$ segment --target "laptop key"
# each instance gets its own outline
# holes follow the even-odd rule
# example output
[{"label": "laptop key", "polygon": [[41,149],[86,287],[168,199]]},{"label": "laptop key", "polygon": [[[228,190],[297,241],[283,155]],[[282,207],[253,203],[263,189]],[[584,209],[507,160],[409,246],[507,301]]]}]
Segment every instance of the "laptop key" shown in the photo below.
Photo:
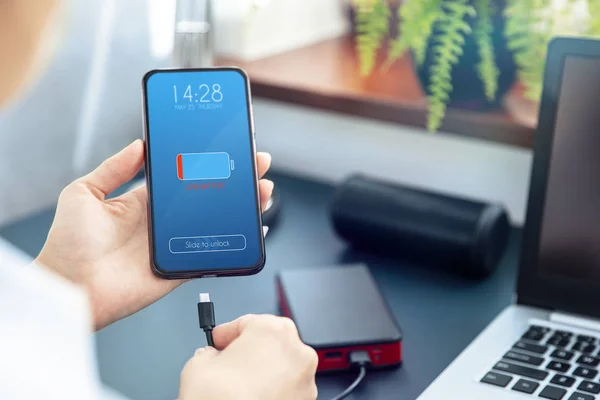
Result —
[{"label": "laptop key", "polygon": [[528,367],[517,365],[509,362],[499,361],[493,368],[494,370],[506,372],[511,373],[522,376],[532,378],[538,380],[544,380],[549,374],[548,372]]},{"label": "laptop key", "polygon": [[582,350],[580,350],[584,353],[589,354],[593,353],[596,349],[597,347],[594,345],[592,345]]},{"label": "laptop key", "polygon": [[512,387],[512,391],[513,390],[529,394],[533,393],[538,387],[539,383],[523,379],[521,379]]},{"label": "laptop key", "polygon": [[548,369],[561,372],[564,372],[568,371],[571,367],[572,366],[568,363],[560,361],[550,361],[546,366],[545,368]]},{"label": "laptop key", "polygon": [[508,375],[501,374],[493,371],[489,371],[481,380],[481,382],[494,385],[496,386],[505,387],[509,384],[512,379],[512,377]]},{"label": "laptop key", "polygon": [[594,337],[585,335],[578,335],[577,338],[578,341],[589,342],[587,343],[593,344],[597,341],[596,340]]},{"label": "laptop key", "polygon": [[524,354],[519,352],[512,351],[508,351],[504,356],[505,359],[522,362],[523,363],[530,364],[538,366],[542,364],[544,360],[543,358],[531,355]]},{"label": "laptop key", "polygon": [[561,337],[570,338],[573,336],[573,333],[566,331],[558,330],[554,332],[554,335],[563,336]]},{"label": "laptop key", "polygon": [[574,392],[569,398],[568,400],[595,400],[595,396],[578,392]]},{"label": "laptop key", "polygon": [[522,337],[522,339],[524,339],[532,341],[540,341],[545,335],[546,334],[539,331],[529,329]]},{"label": "laptop key", "polygon": [[576,362],[583,365],[593,367],[595,367],[599,365],[600,361],[598,358],[586,355],[583,355],[578,358]]},{"label": "laptop key", "polygon": [[571,387],[575,382],[575,378],[559,374],[557,374],[552,378],[553,379],[549,382],[560,386],[567,387]]},{"label": "laptop key", "polygon": [[565,389],[560,388],[552,386],[547,386],[539,393],[539,397],[540,397],[553,400],[561,400],[567,392]]},{"label": "laptop key", "polygon": [[529,328],[529,330],[539,331],[540,332],[546,334],[546,333],[550,332],[551,329],[549,328],[535,325],[531,325]]},{"label": "laptop key", "polygon": [[573,345],[572,350],[577,351],[588,354],[592,353],[596,350],[596,346],[584,341],[578,341]]},{"label": "laptop key", "polygon": [[539,354],[544,354],[548,351],[548,347],[540,345],[529,343],[522,341],[518,341],[513,347],[516,349],[523,350],[534,353]]},{"label": "laptop key", "polygon": [[554,358],[563,359],[561,360],[569,361],[573,358],[574,354],[574,353],[564,350],[560,349],[556,349],[556,350],[552,352],[550,356]]},{"label": "laptop key", "polygon": [[546,344],[551,345],[558,347],[565,347],[569,345],[570,341],[570,339],[559,336],[553,335],[553,336],[549,338]]},{"label": "laptop key", "polygon": [[584,392],[588,392],[594,394],[599,394],[600,392],[600,384],[583,380],[580,384],[577,389]]},{"label": "laptop key", "polygon": [[585,378],[590,379],[594,379],[598,372],[596,369],[583,367],[578,367],[571,373],[574,375]]}]

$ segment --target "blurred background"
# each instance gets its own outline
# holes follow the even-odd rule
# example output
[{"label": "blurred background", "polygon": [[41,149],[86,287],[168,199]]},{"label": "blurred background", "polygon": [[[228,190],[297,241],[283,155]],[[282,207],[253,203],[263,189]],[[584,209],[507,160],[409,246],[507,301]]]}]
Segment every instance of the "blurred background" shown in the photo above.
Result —
[{"label": "blurred background", "polygon": [[[250,75],[258,149],[273,154],[272,178],[284,201],[277,205],[284,221],[267,244],[270,266],[335,263],[348,258],[343,244],[329,224],[329,206],[336,186],[355,172],[393,184],[502,207],[515,231],[523,224],[546,48],[555,35],[600,37],[600,2],[593,0],[177,0],[64,0],[56,50],[40,77],[18,101],[0,115],[0,235],[35,257],[44,241],[60,189],[142,134],[141,77],[152,68],[236,64]],[[197,343],[193,306],[199,285],[185,287],[140,314],[98,333],[100,373],[105,381],[135,399],[167,398],[174,395],[179,366]],[[276,312],[270,272],[260,278],[238,278],[208,285],[219,297],[235,288],[258,302],[254,305],[240,304],[221,313],[224,320],[246,312]],[[469,328],[474,336],[510,299],[515,268],[507,266],[502,279],[486,287],[470,287],[462,281],[451,281],[450,287],[499,293],[486,313]],[[439,366],[418,376],[393,375],[398,379],[413,379],[409,394],[417,394],[471,338],[462,337],[448,351],[432,348],[430,356],[440,358]],[[373,272],[380,279],[428,282],[435,288],[448,287],[448,280],[412,270],[407,276]],[[153,327],[181,345],[171,353],[143,348],[162,340],[142,327]],[[142,391],[140,382],[148,379],[159,364],[160,376]],[[398,301],[400,294],[384,284],[384,292]],[[466,300],[456,297],[461,307],[475,307]],[[129,381],[125,375],[137,371],[137,378]],[[175,333],[164,333],[167,320]],[[182,311],[183,304],[192,305],[191,311]]]},{"label": "blurred background", "polygon": [[[216,65],[235,64],[247,69],[252,80],[259,148],[273,153],[275,169],[333,182],[356,170],[397,181],[506,204],[513,221],[522,223],[529,165],[543,65],[543,46],[554,34],[594,35],[599,28],[588,22],[593,1],[544,0],[525,5],[503,0],[473,1],[479,15],[466,16],[473,30],[463,47],[464,53],[446,81],[454,86],[445,120],[433,121],[427,106],[428,68],[433,63],[430,36],[441,35],[434,22],[443,1],[359,0],[214,0],[211,45]],[[0,130],[5,133],[0,138],[0,184],[11,189],[0,192],[0,224],[8,223],[51,205],[62,187],[141,134],[140,76],[150,68],[179,66],[173,51],[175,40],[176,0],[87,1],[64,0],[66,12],[62,13],[60,42],[50,64],[22,101],[0,115]],[[511,38],[511,23],[530,30],[531,44]],[[436,135],[423,134],[428,126],[438,131]],[[403,14],[416,16],[403,24]],[[478,23],[488,12],[487,25]],[[480,54],[489,54],[481,67]]]}]

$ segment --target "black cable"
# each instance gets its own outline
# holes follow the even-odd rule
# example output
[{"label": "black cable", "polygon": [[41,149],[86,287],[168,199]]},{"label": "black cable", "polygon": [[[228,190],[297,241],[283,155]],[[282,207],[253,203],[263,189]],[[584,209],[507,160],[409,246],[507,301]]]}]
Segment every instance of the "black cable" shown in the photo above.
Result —
[{"label": "black cable", "polygon": [[208,346],[214,347],[214,341],[213,339],[212,330],[207,330],[203,331],[205,332],[207,343]]},{"label": "black cable", "polygon": [[198,304],[198,312],[200,328],[205,332],[207,342],[208,346],[214,347],[214,342],[212,332],[215,326],[215,321],[214,304],[210,301],[210,297],[208,293],[200,293],[200,301]]},{"label": "black cable", "polygon": [[344,399],[350,395],[360,384],[362,382],[366,375],[366,365],[365,367],[364,365],[360,367],[360,371],[359,374],[352,384],[340,394],[330,400],[340,400]]},{"label": "black cable", "polygon": [[350,361],[351,368],[359,368],[359,374],[352,384],[349,386],[341,393],[332,399],[330,400],[342,400],[349,396],[361,383],[365,379],[367,367],[371,364],[371,360],[368,352],[364,351],[355,351],[350,353],[349,357]]}]

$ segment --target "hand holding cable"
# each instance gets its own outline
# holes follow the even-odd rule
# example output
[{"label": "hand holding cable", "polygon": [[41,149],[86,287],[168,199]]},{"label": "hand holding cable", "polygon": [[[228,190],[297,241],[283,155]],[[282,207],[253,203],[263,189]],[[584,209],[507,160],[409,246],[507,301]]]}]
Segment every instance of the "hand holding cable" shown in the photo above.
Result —
[{"label": "hand holding cable", "polygon": [[[215,328],[215,317],[214,306],[208,294],[202,292],[198,306],[198,311],[200,327],[205,333],[209,346],[224,349],[221,353],[235,360],[236,370],[247,370],[247,376],[239,382],[246,382],[250,387],[240,389],[244,396],[252,392],[252,385],[256,385],[259,391],[264,389],[264,382],[269,382],[272,387],[274,397],[262,397],[261,400],[279,400],[280,393],[286,393],[285,399],[297,399],[316,398],[315,374],[318,361],[315,351],[301,342],[295,325],[290,319],[266,315],[247,315],[227,324]],[[342,400],[355,390],[364,378],[370,359],[367,352],[352,352],[350,356],[351,365],[359,370],[359,377],[343,392],[332,400]],[[227,357],[212,360],[215,351],[198,353],[192,360],[199,359],[211,364],[205,366],[214,372],[223,360],[230,361]],[[231,383],[236,381],[231,377],[227,377],[229,390],[235,390]],[[230,394],[230,397],[225,396],[221,398],[238,398]],[[299,374],[291,374],[290,371],[299,371]],[[236,345],[229,346],[234,340]],[[184,383],[182,374],[182,388]]]},{"label": "hand holding cable", "polygon": [[186,365],[181,376],[181,387],[180,400],[200,398],[204,400],[215,400],[249,398],[264,400],[295,400],[316,399],[317,393],[315,375],[318,360],[315,351],[301,342],[294,324],[289,319],[266,315],[249,315],[216,327],[211,331],[212,321],[211,312],[206,312],[203,304],[200,315],[202,329],[207,328],[207,334],[213,336],[216,350],[210,347],[198,352]]}]

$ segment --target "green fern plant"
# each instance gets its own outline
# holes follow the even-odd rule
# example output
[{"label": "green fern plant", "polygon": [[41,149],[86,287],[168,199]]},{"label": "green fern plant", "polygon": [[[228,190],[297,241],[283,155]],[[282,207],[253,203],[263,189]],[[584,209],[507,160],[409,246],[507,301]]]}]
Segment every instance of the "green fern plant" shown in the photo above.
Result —
[{"label": "green fern plant", "polygon": [[493,30],[492,16],[495,12],[494,7],[486,0],[476,0],[475,5],[476,11],[478,18],[475,23],[474,35],[477,43],[479,56],[480,59],[477,68],[478,75],[483,83],[486,97],[490,102],[495,100],[497,89],[497,83],[500,73],[496,63],[494,47],[491,37]]},{"label": "green fern plant", "polygon": [[549,19],[544,21],[541,10],[549,5],[549,0],[508,0],[505,12],[506,21],[505,34],[508,41],[508,48],[512,51],[518,68],[519,78],[526,83],[526,96],[531,99],[538,99],[541,93],[542,79],[547,45],[551,38],[550,34],[552,21]]},{"label": "green fern plant", "polygon": [[589,29],[592,34],[600,34],[600,0],[589,0],[588,5],[588,10],[591,15],[596,17],[591,20],[590,23]]},{"label": "green fern plant", "polygon": [[[385,67],[389,67],[396,59],[400,57],[409,49],[413,51],[418,64],[422,64],[425,58],[428,41],[433,29],[434,25],[439,19],[442,14],[441,5],[443,0],[425,0],[421,1],[410,1],[405,3],[399,10],[399,17],[403,22],[401,29],[401,33],[397,39],[392,41],[390,46],[388,59]],[[384,1],[377,0],[381,3]]]},{"label": "green fern plant", "polygon": [[387,59],[383,65],[384,70],[410,50],[417,65],[423,65],[428,49],[431,49],[431,64],[429,68],[429,83],[428,92],[429,108],[427,126],[431,132],[437,131],[442,123],[453,88],[451,79],[453,67],[460,61],[466,36],[473,35],[477,48],[479,60],[476,66],[477,75],[483,85],[485,96],[490,102],[497,98],[499,72],[492,38],[494,17],[501,12],[506,21],[504,34],[517,66],[519,78],[526,88],[525,97],[535,101],[540,99],[545,58],[549,41],[556,35],[571,35],[600,37],[600,0],[568,0],[561,15],[571,15],[582,1],[587,6],[588,16],[584,25],[578,23],[576,27],[559,28],[555,21],[557,13],[552,9],[554,0],[506,0],[506,7],[502,10],[494,7],[493,0],[405,0],[398,10],[399,24],[399,35],[395,38],[388,38],[390,11],[387,0],[354,0],[356,8],[357,50],[361,75],[368,76],[376,65],[377,55],[386,39],[391,39],[387,51]]},{"label": "green fern plant", "polygon": [[464,36],[471,33],[471,26],[465,21],[465,17],[475,15],[475,9],[468,4],[468,0],[455,0],[454,2],[443,2],[443,11],[439,18],[439,34],[433,44],[433,61],[430,68],[429,101],[429,109],[428,130],[437,131],[445,114],[447,102],[453,89],[451,81],[452,66],[458,63],[460,57],[463,53]]},{"label": "green fern plant", "polygon": [[377,52],[381,46],[382,40],[387,34],[389,29],[388,22],[390,14],[389,6],[383,1],[377,1],[369,8],[365,9],[365,4],[358,4],[358,11],[356,15],[356,28],[358,35],[356,39],[356,43],[357,51],[360,56],[360,70],[362,75],[367,75],[373,68],[375,64]]}]

